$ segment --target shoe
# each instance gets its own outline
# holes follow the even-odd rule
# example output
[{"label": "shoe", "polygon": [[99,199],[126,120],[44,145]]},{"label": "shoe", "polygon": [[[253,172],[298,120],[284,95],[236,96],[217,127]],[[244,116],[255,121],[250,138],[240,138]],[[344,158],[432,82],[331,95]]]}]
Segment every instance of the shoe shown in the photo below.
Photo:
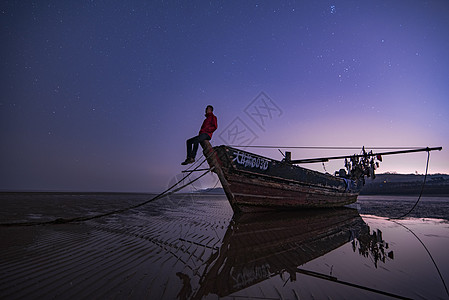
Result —
[{"label": "shoe", "polygon": [[195,160],[194,158],[188,158],[183,162],[182,161],[181,165],[185,165],[190,164],[196,161]]}]

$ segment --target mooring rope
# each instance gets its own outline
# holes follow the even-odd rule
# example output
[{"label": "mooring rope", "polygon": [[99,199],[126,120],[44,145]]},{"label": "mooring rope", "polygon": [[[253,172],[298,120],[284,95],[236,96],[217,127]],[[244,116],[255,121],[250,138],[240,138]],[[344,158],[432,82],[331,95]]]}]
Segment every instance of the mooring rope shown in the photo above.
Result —
[{"label": "mooring rope", "polygon": [[428,172],[428,168],[430,155],[430,151],[427,151],[427,158],[425,174],[421,188],[419,196],[417,200],[411,209],[406,213],[399,217],[391,218],[389,219],[401,219],[405,217],[411,213],[415,208],[419,202],[422,196]]},{"label": "mooring rope", "polygon": [[426,246],[418,236],[410,229],[406,226],[400,223],[393,220],[392,222],[393,222],[405,228],[406,229],[415,236],[422,245],[428,254],[434,265],[436,269],[444,287],[447,295],[449,296],[449,291],[444,279],[438,267],[438,266],[433,258],[433,257],[430,252]]},{"label": "mooring rope", "polygon": [[[58,218],[50,221],[34,222],[22,222],[0,223],[0,227],[23,226],[50,225],[53,224],[63,224],[77,222],[82,222],[103,217],[109,216],[115,214],[126,212],[126,211],[140,207],[154,201],[170,195],[180,190],[198,180],[214,169],[214,166],[206,171],[196,178],[181,186],[173,190],[178,184],[184,181],[191,173],[187,173],[184,177],[168,188],[164,191],[150,199],[138,204],[108,212],[91,216],[86,216],[70,218]],[[215,151],[213,151],[192,170],[198,169]]]}]

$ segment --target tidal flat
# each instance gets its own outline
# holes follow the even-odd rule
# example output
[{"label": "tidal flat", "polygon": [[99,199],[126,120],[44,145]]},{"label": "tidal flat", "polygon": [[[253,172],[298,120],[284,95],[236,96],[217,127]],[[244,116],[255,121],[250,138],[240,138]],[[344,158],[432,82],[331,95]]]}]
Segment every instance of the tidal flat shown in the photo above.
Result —
[{"label": "tidal flat", "polygon": [[[446,252],[449,247],[449,197],[423,197],[412,213],[403,219],[393,219],[410,210],[418,197],[384,196],[360,196],[358,202],[349,208],[335,209],[271,212],[234,215],[225,195],[192,194],[172,195],[130,210],[82,222],[25,226],[23,225],[84,216],[92,216],[132,206],[152,198],[152,194],[2,193],[0,197],[2,208],[0,215],[0,298],[5,299],[225,299],[374,299],[449,299],[449,259]],[[23,226],[12,226],[20,222]]]}]

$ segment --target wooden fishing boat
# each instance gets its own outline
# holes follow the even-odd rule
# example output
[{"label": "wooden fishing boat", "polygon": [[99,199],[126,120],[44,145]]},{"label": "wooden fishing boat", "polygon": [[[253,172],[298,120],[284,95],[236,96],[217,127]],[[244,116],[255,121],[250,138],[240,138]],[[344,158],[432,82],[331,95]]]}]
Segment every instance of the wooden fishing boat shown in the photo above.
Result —
[{"label": "wooden fishing boat", "polygon": [[[429,148],[381,153],[377,154],[363,150],[362,154],[358,155],[300,160],[291,160],[291,154],[287,152],[284,160],[280,161],[272,159],[224,145],[212,147],[208,141],[201,142],[204,155],[207,159],[209,165],[218,176],[225,193],[232,207],[235,212],[274,209],[310,208],[338,207],[356,202],[358,196],[364,184],[366,176],[374,176],[374,171],[378,165],[376,158],[381,160],[381,155],[395,154],[422,151],[441,150],[441,148]],[[312,162],[327,161],[331,159],[346,159],[347,173],[344,168],[332,175],[319,172],[301,167],[295,164]]]}]

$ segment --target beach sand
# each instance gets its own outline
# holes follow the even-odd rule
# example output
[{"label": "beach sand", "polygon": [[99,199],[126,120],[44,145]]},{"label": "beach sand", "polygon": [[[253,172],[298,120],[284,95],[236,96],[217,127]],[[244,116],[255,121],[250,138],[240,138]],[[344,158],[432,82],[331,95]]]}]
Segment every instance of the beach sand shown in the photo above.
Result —
[{"label": "beach sand", "polygon": [[[390,299],[394,296],[429,299],[449,299],[445,284],[449,283],[449,262],[445,251],[449,248],[448,198],[424,198],[410,218],[398,221],[388,220],[392,213],[399,215],[412,207],[416,198],[361,196],[358,205],[359,210],[312,212],[275,213],[234,216],[225,195],[179,195],[167,197],[126,212],[78,223],[31,226],[0,226],[0,299],[7,299],[194,299],[241,298],[256,297],[274,299],[320,299],[327,296],[333,299],[363,298],[370,299]],[[1,204],[0,223],[37,222],[93,215],[127,207],[151,199],[152,195],[116,194],[49,194],[44,193],[4,194],[0,196]]]}]

